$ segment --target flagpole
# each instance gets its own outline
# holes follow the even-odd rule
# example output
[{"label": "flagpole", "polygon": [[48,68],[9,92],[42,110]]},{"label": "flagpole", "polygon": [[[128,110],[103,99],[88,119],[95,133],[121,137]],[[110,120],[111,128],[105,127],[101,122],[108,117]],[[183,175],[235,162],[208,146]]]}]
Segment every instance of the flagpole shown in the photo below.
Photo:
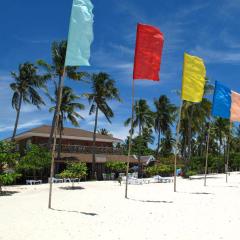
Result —
[{"label": "flagpole", "polygon": [[128,180],[129,164],[131,151],[132,143],[133,130],[133,126],[134,110],[134,78],[132,81],[132,110],[131,125],[129,141],[128,150],[127,164],[126,173],[126,177],[125,194],[125,198],[128,198]]},{"label": "flagpole", "polygon": [[182,110],[183,100],[181,100],[181,103],[179,109],[179,117],[177,126],[176,139],[175,153],[174,166],[174,192],[176,192],[176,179],[177,175],[176,177],[177,160],[178,151],[179,139],[180,124],[181,122],[181,114]]},{"label": "flagpole", "polygon": [[207,171],[208,167],[208,156],[209,146],[210,134],[211,126],[209,122],[209,124],[207,138],[206,154],[205,167],[205,171],[204,182],[204,186],[206,186]]},{"label": "flagpole", "polygon": [[226,176],[226,184],[228,181],[228,169],[229,161],[230,147],[230,139],[232,124],[232,123],[230,120],[229,129],[228,141],[227,148],[227,154],[226,169],[225,168]]},{"label": "flagpole", "polygon": [[54,170],[55,162],[54,164],[55,158],[55,151],[56,147],[57,133],[59,121],[60,108],[62,99],[62,92],[64,83],[65,71],[65,67],[64,65],[63,73],[60,80],[59,84],[58,97],[58,101],[56,115],[56,119],[54,127],[54,136],[53,145],[51,149],[52,150],[51,155],[51,164],[49,189],[49,197],[48,206],[49,210],[52,206],[51,204],[52,202],[52,190],[53,180],[52,182],[54,175]]}]

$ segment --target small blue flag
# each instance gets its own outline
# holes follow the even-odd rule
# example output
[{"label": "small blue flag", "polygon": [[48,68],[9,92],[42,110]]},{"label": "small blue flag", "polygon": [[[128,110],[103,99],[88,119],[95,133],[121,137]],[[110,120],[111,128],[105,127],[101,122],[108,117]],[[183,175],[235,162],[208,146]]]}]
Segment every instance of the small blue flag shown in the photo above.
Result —
[{"label": "small blue flag", "polygon": [[93,15],[92,11],[93,9],[93,5],[90,0],[73,0],[70,23],[68,38],[67,51],[66,53],[65,66],[89,66],[90,50],[91,44],[93,40]]},{"label": "small blue flag", "polygon": [[228,119],[230,118],[231,100],[231,90],[217,81],[215,83],[214,95],[213,96],[212,115],[216,117],[220,117]]}]

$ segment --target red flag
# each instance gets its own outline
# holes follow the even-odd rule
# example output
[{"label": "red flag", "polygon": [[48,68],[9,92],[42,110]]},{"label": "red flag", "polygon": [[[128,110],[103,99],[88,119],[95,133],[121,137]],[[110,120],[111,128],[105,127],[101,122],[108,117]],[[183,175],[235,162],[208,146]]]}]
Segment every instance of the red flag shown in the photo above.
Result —
[{"label": "red flag", "polygon": [[138,24],[137,29],[136,46],[135,51],[134,66],[133,79],[144,79],[156,81],[159,81],[159,75],[162,52],[164,39],[163,35],[160,30],[152,26],[143,24]]}]

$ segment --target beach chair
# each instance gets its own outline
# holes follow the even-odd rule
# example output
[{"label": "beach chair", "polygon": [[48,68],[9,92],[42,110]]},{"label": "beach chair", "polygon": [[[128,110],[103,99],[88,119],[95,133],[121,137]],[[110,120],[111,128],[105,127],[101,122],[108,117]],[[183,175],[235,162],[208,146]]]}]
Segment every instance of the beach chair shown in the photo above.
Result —
[{"label": "beach chair", "polygon": [[115,178],[115,173],[111,173],[111,180],[114,180]]},{"label": "beach chair", "polygon": [[[52,183],[62,183],[65,181],[62,179],[53,177],[52,179]],[[50,177],[48,181],[49,183],[50,181]]]},{"label": "beach chair", "polygon": [[102,173],[103,180],[106,181],[107,179],[107,174],[106,173]]},{"label": "beach chair", "polygon": [[26,184],[28,185],[29,183],[29,185],[38,184],[42,184],[42,180],[26,180]]}]

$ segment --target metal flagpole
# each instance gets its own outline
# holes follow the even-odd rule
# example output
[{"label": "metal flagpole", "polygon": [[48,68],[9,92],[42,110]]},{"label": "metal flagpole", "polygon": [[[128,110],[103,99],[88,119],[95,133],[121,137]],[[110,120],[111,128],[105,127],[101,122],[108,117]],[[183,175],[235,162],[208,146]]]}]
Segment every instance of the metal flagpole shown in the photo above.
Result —
[{"label": "metal flagpole", "polygon": [[232,124],[230,120],[229,131],[228,139],[227,152],[227,159],[225,168],[226,178],[226,184],[228,181],[228,169],[229,161],[230,147],[230,139]]},{"label": "metal flagpole", "polygon": [[179,116],[177,128],[176,135],[176,141],[175,152],[174,167],[174,192],[176,192],[176,177],[177,157],[178,153],[179,137],[180,126],[181,120],[181,114],[182,110],[183,100],[181,100],[181,104],[179,108]]},{"label": "metal flagpole", "polygon": [[129,141],[128,150],[127,166],[126,171],[126,177],[125,194],[125,198],[128,198],[128,180],[129,164],[131,151],[132,143],[133,130],[133,126],[134,110],[134,80],[133,78],[132,85],[132,110],[131,125]]},{"label": "metal flagpole", "polygon": [[55,158],[56,141],[57,137],[56,138],[58,127],[59,117],[60,109],[62,98],[62,92],[64,83],[65,71],[65,67],[64,65],[63,73],[60,80],[58,94],[58,101],[56,115],[56,119],[54,127],[54,137],[51,155],[52,156],[51,163],[50,177],[49,193],[49,197],[48,208],[51,208],[52,198],[52,189],[53,181],[52,181],[54,174],[54,170],[55,162],[54,164]]},{"label": "metal flagpole", "polygon": [[207,138],[206,154],[205,167],[205,171],[204,182],[204,186],[206,186],[207,171],[208,167],[208,158],[209,144],[210,134],[211,126],[209,122],[209,124]]}]

